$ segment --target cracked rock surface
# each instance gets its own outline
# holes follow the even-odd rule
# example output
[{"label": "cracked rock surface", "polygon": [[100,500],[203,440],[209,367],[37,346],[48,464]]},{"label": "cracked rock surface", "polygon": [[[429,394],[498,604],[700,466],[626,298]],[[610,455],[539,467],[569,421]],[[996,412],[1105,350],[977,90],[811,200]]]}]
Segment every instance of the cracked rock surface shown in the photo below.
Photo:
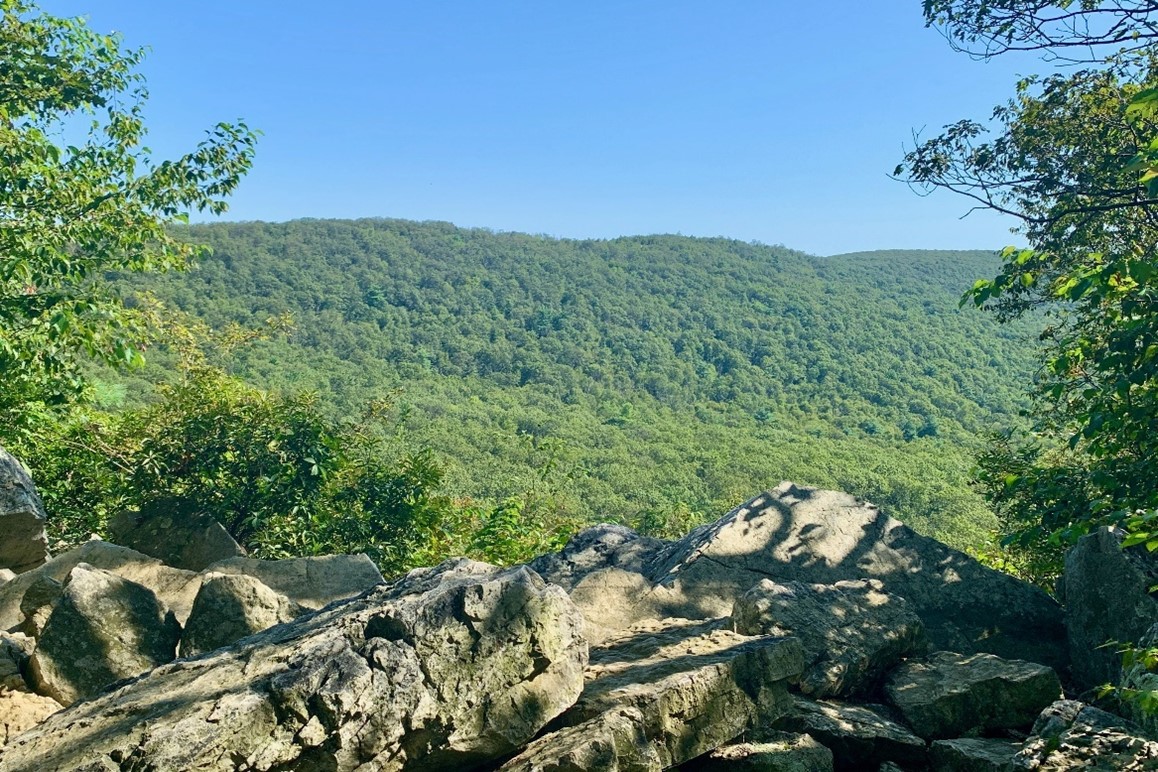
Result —
[{"label": "cracked rock surface", "polygon": [[933,648],[971,653],[980,652],[1036,661],[1062,671],[1069,663],[1061,607],[1041,590],[985,567],[971,557],[909,529],[874,506],[845,493],[826,491],[786,482],[735,508],[713,524],[698,527],[677,542],[642,538],[627,529],[603,526],[580,533],[561,553],[536,560],[548,581],[560,583],[594,623],[612,633],[643,619],[686,618],[703,619],[728,617],[736,599],[762,580],[822,584],[869,579],[880,581],[882,591],[903,598],[922,621]]},{"label": "cracked rock surface", "polygon": [[501,768],[505,772],[578,772],[582,770],[656,772],[690,760],[726,743],[752,727],[776,720],[792,706],[787,684],[803,669],[803,651],[797,639],[768,636],[742,636],[718,623],[675,619],[642,624],[593,650],[584,689],[576,704],[555,723],[562,727],[539,738]]},{"label": "cracked rock surface", "polygon": [[580,616],[562,589],[547,585],[525,566],[506,570],[466,560],[457,560],[413,572],[400,580],[248,638],[242,644],[163,666],[53,716],[0,750],[1,772],[30,772],[51,769],[134,770],[417,770],[468,769],[513,751],[574,702],[581,690],[588,653]]}]

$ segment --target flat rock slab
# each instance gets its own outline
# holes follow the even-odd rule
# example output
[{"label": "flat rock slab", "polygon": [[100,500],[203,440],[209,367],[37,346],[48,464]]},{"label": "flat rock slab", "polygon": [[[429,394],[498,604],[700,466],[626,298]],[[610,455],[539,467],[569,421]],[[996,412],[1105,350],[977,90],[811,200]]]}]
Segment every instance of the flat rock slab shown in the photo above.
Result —
[{"label": "flat rock slab", "polygon": [[582,695],[557,723],[560,728],[537,739],[501,768],[509,772],[545,772],[549,770],[660,770],[688,761],[729,741],[753,726],[774,721],[789,708],[788,681],[798,676],[803,667],[803,652],[797,639],[738,635],[716,622],[669,620],[641,625],[593,650]]},{"label": "flat rock slab", "polygon": [[1014,758],[1014,770],[1120,770],[1124,772],[1138,772],[1142,770],[1158,770],[1158,743],[1142,735],[1134,725],[1122,718],[1077,701],[1059,700],[1044,710],[1033,728],[1033,734]]},{"label": "flat rock slab", "polygon": [[[887,762],[895,762],[906,768],[923,766],[926,761],[926,743],[903,725],[891,719],[885,707],[849,703],[832,700],[815,701],[797,696],[794,701],[792,712],[774,724],[772,728],[808,734],[833,752],[835,769],[848,771],[873,769]],[[754,736],[758,741],[764,737],[758,731]]]},{"label": "flat rock slab", "polygon": [[1061,697],[1062,689],[1058,677],[1050,668],[1031,662],[1004,659],[986,654],[963,655],[951,652],[935,652],[925,660],[907,662],[892,673],[885,688],[889,701],[896,706],[914,732],[927,740],[959,737],[970,732],[1029,728],[1043,709]]},{"label": "flat rock slab", "polygon": [[930,745],[930,761],[933,772],[1012,772],[1014,768],[1014,757],[1021,749],[1021,743],[1007,740],[983,738],[964,738],[949,740],[937,740]]},{"label": "flat rock slab", "polygon": [[36,691],[66,705],[94,695],[113,682],[136,676],[175,659],[181,626],[149,589],[111,573],[82,563],[72,570],[38,640],[30,662],[31,682]]},{"label": "flat rock slab", "polygon": [[762,580],[736,601],[732,614],[733,629],[744,634],[792,635],[800,639],[804,647],[807,667],[799,682],[800,692],[812,697],[845,697],[869,692],[905,657],[927,653],[927,643],[922,622],[903,598],[883,592],[883,584],[877,580],[848,581],[827,585]]},{"label": "flat rock slab", "polygon": [[43,564],[48,558],[47,542],[43,504],[26,469],[18,460],[0,447],[0,569],[7,569],[19,574]]},{"label": "flat rock slab", "polygon": [[293,558],[269,561],[250,558],[233,558],[212,564],[202,573],[240,574],[254,577],[276,592],[308,609],[319,609],[336,600],[352,597],[382,583],[384,579],[376,565],[365,554]]},{"label": "flat rock slab", "polygon": [[582,689],[588,647],[581,634],[582,618],[565,593],[525,568],[503,569],[460,559],[415,572],[394,583],[246,639],[246,643],[189,660],[179,660],[53,716],[0,750],[0,772],[31,772],[52,769],[255,770],[407,770],[468,769],[515,750],[573,702]]},{"label": "flat rock slab", "polygon": [[833,772],[833,753],[807,734],[779,733],[759,743],[740,743],[721,747],[681,767],[682,772]]},{"label": "flat rock slab", "polygon": [[159,559],[169,566],[194,571],[201,571],[216,562],[230,558],[246,556],[246,552],[217,520],[180,499],[166,498],[149,503],[139,511],[124,511],[111,518],[108,527],[108,538],[115,543]]}]

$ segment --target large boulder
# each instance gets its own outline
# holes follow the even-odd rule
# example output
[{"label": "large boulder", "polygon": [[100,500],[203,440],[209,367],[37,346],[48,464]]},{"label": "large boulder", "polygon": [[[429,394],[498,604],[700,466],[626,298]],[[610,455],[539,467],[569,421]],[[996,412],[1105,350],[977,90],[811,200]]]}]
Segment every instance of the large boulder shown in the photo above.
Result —
[{"label": "large boulder", "polygon": [[1013,772],[1015,755],[1021,750],[1021,742],[992,738],[960,738],[956,739],[934,741],[929,748],[930,762],[934,772]]},{"label": "large boulder", "polygon": [[[884,706],[864,705],[832,700],[812,700],[796,697],[792,711],[773,725],[774,729],[807,733],[833,752],[835,769],[850,772],[874,769],[888,762],[894,762],[905,768],[922,767],[926,760],[926,743],[903,725],[892,718]],[[753,736],[758,740],[764,736],[757,731]]]},{"label": "large boulder", "polygon": [[199,769],[404,770],[469,769],[513,751],[574,702],[582,687],[588,647],[581,634],[582,618],[564,592],[523,567],[506,570],[462,560],[411,573],[403,579],[246,639],[242,644],[189,660],[180,660],[66,710],[18,737],[0,755],[0,772],[122,768],[169,770]]},{"label": "large boulder", "polygon": [[906,657],[926,653],[927,644],[922,622],[902,598],[885,593],[879,580],[846,581],[827,586],[794,582],[777,583],[767,579],[761,581],[736,601],[732,612],[733,629],[744,634],[792,635],[800,639],[805,651],[806,669],[800,680],[800,692],[813,697],[848,696],[870,692],[890,670]]},{"label": "large boulder", "polygon": [[245,556],[246,552],[217,520],[182,499],[164,498],[145,505],[138,511],[123,511],[111,518],[108,527],[108,538],[115,543],[159,559],[169,566],[198,572],[218,561]]},{"label": "large boulder", "polygon": [[1050,770],[1056,772],[1071,770],[1117,770],[1132,772],[1158,769],[1158,743],[1144,736],[1138,728],[1122,718],[1074,700],[1061,700],[1046,708],[1035,723],[1032,734],[1014,758],[1014,770]]},{"label": "large boulder", "polygon": [[240,639],[293,619],[306,610],[251,576],[210,573],[205,576],[182,635],[179,654],[184,657],[196,655],[232,644]]},{"label": "large boulder", "polygon": [[1057,675],[1050,668],[1031,662],[1004,659],[986,654],[963,655],[944,651],[932,653],[925,661],[910,661],[893,671],[885,687],[887,696],[916,734],[928,740],[958,737],[970,732],[1029,728],[1043,709],[1061,697],[1062,689]]},{"label": "large boulder", "polygon": [[25,622],[27,608],[35,602],[25,603],[25,595],[46,577],[62,583],[76,566],[82,563],[111,572],[122,578],[147,587],[173,612],[178,622],[183,623],[188,616],[201,583],[200,577],[195,573],[166,566],[159,560],[120,546],[98,540],[92,540],[56,557],[41,567],[20,575],[11,581],[0,586],[0,630],[13,630],[21,628]]},{"label": "large boulder", "polygon": [[43,564],[48,558],[47,539],[45,529],[45,514],[42,502],[27,471],[19,461],[0,447],[0,569],[8,569],[18,574]]},{"label": "large boulder", "polygon": [[1101,528],[1081,538],[1066,556],[1062,586],[1066,611],[1066,624],[1073,679],[1080,688],[1093,688],[1108,682],[1118,683],[1122,661],[1114,646],[1104,646],[1108,643],[1135,643],[1158,621],[1158,601],[1148,590],[1158,583],[1158,557],[1139,546],[1122,550],[1123,533],[1107,528]]},{"label": "large boulder", "polygon": [[803,666],[802,648],[796,639],[767,636],[742,636],[715,623],[669,620],[661,623],[643,624],[593,650],[582,696],[557,722],[562,728],[539,738],[501,768],[507,772],[539,772],[569,770],[652,770],[656,772],[685,762],[728,742],[753,726],[768,724],[783,715],[792,703],[787,690],[789,680],[798,676]]},{"label": "large boulder", "polygon": [[46,623],[31,658],[30,671],[32,683],[37,692],[50,697],[65,705],[94,695],[113,682],[135,676],[174,659],[181,629],[172,615],[148,588],[86,564],[80,564],[69,573],[60,597]]},{"label": "large boulder", "polygon": [[967,555],[918,534],[871,505],[846,494],[784,483],[754,498],[712,524],[699,527],[677,542],[646,540],[602,527],[594,540],[587,532],[576,538],[583,549],[568,547],[556,558],[541,559],[552,582],[558,577],[588,618],[607,628],[625,627],[641,619],[726,617],[736,599],[762,579],[817,584],[878,579],[884,592],[904,598],[922,620],[934,648],[1028,659],[1062,670],[1068,662],[1061,608],[1046,593],[1023,582],[985,567]]},{"label": "large boulder", "polygon": [[285,596],[291,601],[311,610],[319,609],[332,602],[360,594],[384,581],[379,569],[365,554],[292,558],[281,560],[265,560],[237,557],[213,563],[204,573],[236,574],[254,577],[273,590]]}]

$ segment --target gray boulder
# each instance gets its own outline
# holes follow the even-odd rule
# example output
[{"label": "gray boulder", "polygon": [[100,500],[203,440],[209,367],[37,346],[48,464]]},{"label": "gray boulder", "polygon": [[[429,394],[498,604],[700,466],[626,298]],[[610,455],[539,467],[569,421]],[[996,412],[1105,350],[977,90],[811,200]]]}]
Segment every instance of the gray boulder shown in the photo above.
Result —
[{"label": "gray boulder", "polygon": [[582,619],[564,592],[523,567],[503,571],[492,566],[460,560],[415,572],[392,584],[248,638],[243,644],[190,660],[180,660],[63,711],[13,740],[0,756],[0,772],[54,769],[106,769],[114,758],[139,769],[369,770],[468,769],[513,751],[574,702],[581,689],[588,648],[581,635]]},{"label": "gray boulder", "polygon": [[637,627],[593,650],[582,695],[558,722],[562,728],[538,738],[501,768],[508,772],[538,772],[569,770],[661,770],[686,762],[731,740],[750,728],[774,721],[789,708],[788,682],[802,672],[802,649],[796,639],[739,635],[718,623],[668,620]]},{"label": "gray boulder", "polygon": [[[835,769],[850,772],[875,768],[888,762],[894,762],[905,768],[924,766],[926,759],[926,743],[903,725],[892,719],[884,706],[862,705],[832,700],[812,700],[796,697],[792,712],[774,724],[773,729],[807,733],[833,752]],[[756,740],[762,739],[763,735],[758,731],[753,735]]]},{"label": "gray boulder", "polygon": [[234,574],[254,577],[276,592],[285,596],[291,601],[311,610],[319,609],[334,601],[355,596],[383,582],[383,577],[373,562],[365,554],[293,558],[269,561],[249,558],[232,558],[212,564],[204,573]]},{"label": "gray boulder", "polygon": [[81,563],[70,572],[62,592],[38,640],[30,662],[31,681],[36,691],[65,705],[93,695],[115,681],[135,676],[174,659],[181,627],[149,589],[106,571]]},{"label": "gray boulder", "polygon": [[779,733],[770,733],[770,737],[759,743],[741,743],[721,747],[681,767],[684,772],[833,772],[833,753],[807,734]]},{"label": "gray boulder", "polygon": [[1047,667],[1026,661],[1008,660],[985,654],[963,655],[950,652],[935,652],[924,661],[910,661],[896,669],[890,676],[885,687],[886,694],[916,734],[928,740],[958,737],[970,732],[1029,728],[1043,709],[1061,697],[1062,689],[1056,673]]},{"label": "gray boulder", "polygon": [[181,638],[180,653],[182,657],[193,656],[229,645],[243,638],[278,624],[290,621],[303,613],[305,609],[267,587],[259,580],[250,576],[210,573],[205,575]]},{"label": "gray boulder", "polygon": [[800,639],[805,650],[806,668],[799,682],[800,691],[814,698],[863,694],[873,689],[888,671],[906,657],[926,653],[927,645],[922,622],[902,598],[885,593],[879,580],[846,581],[830,585],[805,584],[801,582],[777,583],[765,578],[736,601],[732,613],[733,629],[744,634],[792,635]]},{"label": "gray boulder", "polygon": [[21,597],[19,608],[24,618],[18,630],[33,638],[39,638],[50,614],[63,592],[63,584],[47,574],[41,574],[35,578]]},{"label": "gray boulder", "polygon": [[42,502],[27,471],[19,461],[0,447],[0,569],[7,569],[19,574],[43,564],[48,558],[47,539],[45,529],[45,514]]},{"label": "gray boulder", "polygon": [[159,559],[169,566],[194,571],[199,571],[218,561],[247,555],[245,551],[219,522],[181,499],[166,498],[149,503],[139,511],[122,511],[109,521],[109,539],[115,543]]},{"label": "gray boulder", "polygon": [[92,540],[56,557],[41,567],[20,575],[13,580],[0,586],[0,630],[18,630],[25,622],[24,598],[30,588],[46,577],[62,582],[76,566],[82,563],[111,572],[125,579],[148,587],[172,611],[180,623],[187,618],[201,581],[195,573],[165,566],[161,561],[123,547],[99,540]]},{"label": "gray boulder", "polygon": [[1014,770],[1119,770],[1132,772],[1158,769],[1158,743],[1144,736],[1134,724],[1122,718],[1077,701],[1060,700],[1045,709],[1035,723],[1032,734],[1014,758]]},{"label": "gray boulder", "polygon": [[1105,647],[1108,642],[1131,643],[1138,641],[1158,620],[1158,600],[1149,594],[1149,588],[1158,583],[1158,558],[1141,546],[1123,550],[1121,546],[1122,534],[1107,528],[1102,528],[1081,538],[1066,556],[1063,588],[1066,611],[1066,624],[1073,679],[1080,688],[1093,688],[1108,682],[1117,684],[1121,670],[1121,658],[1113,646]]},{"label": "gray boulder", "polygon": [[24,678],[30,656],[35,647],[35,641],[25,635],[17,633],[0,633],[0,691],[31,691]]},{"label": "gray boulder", "polygon": [[1021,743],[1008,740],[984,738],[963,738],[948,740],[937,740],[930,745],[930,762],[934,772],[1012,772],[1014,768],[1014,758],[1021,748]]},{"label": "gray boulder", "polygon": [[734,601],[760,580],[822,584],[869,579],[880,580],[884,592],[904,598],[923,622],[934,648],[1025,658],[1061,669],[1069,664],[1061,608],[1047,594],[1023,582],[985,567],[967,555],[918,534],[871,505],[846,494],[784,483],[729,512],[715,523],[697,528],[677,542],[643,541],[629,532],[607,530],[581,535],[580,545],[566,547],[559,557],[542,559],[556,570],[547,572],[554,582],[556,575],[589,619],[607,629],[622,629],[643,618],[720,618],[730,615]]}]

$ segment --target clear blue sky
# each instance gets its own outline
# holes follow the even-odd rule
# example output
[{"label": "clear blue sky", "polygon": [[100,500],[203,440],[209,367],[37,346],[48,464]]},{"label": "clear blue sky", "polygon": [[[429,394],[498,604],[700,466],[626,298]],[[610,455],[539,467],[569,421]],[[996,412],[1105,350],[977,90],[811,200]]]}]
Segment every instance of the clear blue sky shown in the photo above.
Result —
[{"label": "clear blue sky", "polygon": [[121,31],[127,43],[153,48],[143,68],[152,95],[147,112],[151,145],[161,157],[185,151],[216,121],[242,118],[263,132],[254,169],[234,197],[228,219],[284,220],[301,217],[400,217],[572,237],[599,237],[660,232],[759,240],[822,254],[881,248],[998,248],[1015,241],[1009,220],[980,212],[961,220],[968,202],[945,193],[922,199],[888,176],[916,130],[932,131],[963,117],[983,117],[1012,93],[1015,76],[1044,67],[1030,58],[981,63],[952,52],[937,32],[923,27],[919,0],[800,2],[756,0],[533,2],[529,0],[403,0],[308,2],[297,0],[45,0],[42,7],[57,15],[85,15],[98,31]]}]

